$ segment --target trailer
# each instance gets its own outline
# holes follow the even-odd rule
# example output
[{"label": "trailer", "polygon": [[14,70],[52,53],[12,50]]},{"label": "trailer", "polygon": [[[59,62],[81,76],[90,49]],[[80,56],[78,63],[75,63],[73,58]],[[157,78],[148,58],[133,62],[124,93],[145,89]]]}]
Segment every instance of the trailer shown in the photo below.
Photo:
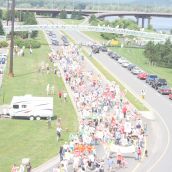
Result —
[{"label": "trailer", "polygon": [[23,96],[13,96],[10,106],[9,110],[9,114],[11,118],[27,118],[31,120],[35,120],[33,119],[39,120],[42,118],[46,118],[50,117],[52,118],[54,116],[53,111],[53,97],[35,97],[31,95],[27,95]]}]

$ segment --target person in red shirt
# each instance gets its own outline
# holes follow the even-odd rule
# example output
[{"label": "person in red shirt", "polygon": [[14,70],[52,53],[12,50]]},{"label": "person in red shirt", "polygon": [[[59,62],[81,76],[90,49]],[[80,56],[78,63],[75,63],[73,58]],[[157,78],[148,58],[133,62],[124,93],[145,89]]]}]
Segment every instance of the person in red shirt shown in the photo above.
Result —
[{"label": "person in red shirt", "polygon": [[58,96],[61,100],[62,94],[62,92],[60,90],[58,93]]},{"label": "person in red shirt", "polygon": [[16,166],[16,164],[13,164],[13,166],[11,170],[11,172],[18,172],[19,167]]},{"label": "person in red shirt", "polygon": [[122,110],[124,117],[125,118],[126,118],[127,108],[125,105],[122,109]]}]

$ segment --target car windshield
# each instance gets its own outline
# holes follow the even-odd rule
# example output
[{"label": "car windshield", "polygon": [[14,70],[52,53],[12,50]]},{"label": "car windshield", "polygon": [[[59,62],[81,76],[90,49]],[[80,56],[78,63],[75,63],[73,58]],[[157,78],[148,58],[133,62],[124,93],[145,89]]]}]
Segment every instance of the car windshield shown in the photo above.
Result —
[{"label": "car windshield", "polygon": [[157,78],[157,76],[155,75],[151,75],[148,77],[153,78]]}]

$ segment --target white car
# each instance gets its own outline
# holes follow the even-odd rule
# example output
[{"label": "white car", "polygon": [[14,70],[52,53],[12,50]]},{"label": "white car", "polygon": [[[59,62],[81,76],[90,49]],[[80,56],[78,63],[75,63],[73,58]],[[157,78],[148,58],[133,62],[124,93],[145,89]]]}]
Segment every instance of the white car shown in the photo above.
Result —
[{"label": "white car", "polygon": [[126,68],[131,64],[128,62],[124,62],[120,64],[125,68]]},{"label": "white car", "polygon": [[139,74],[139,73],[143,72],[140,68],[136,67],[132,69],[131,72],[135,75]]},{"label": "white car", "polygon": [[118,61],[119,64],[123,64],[121,63],[127,62],[125,59],[119,58]]}]

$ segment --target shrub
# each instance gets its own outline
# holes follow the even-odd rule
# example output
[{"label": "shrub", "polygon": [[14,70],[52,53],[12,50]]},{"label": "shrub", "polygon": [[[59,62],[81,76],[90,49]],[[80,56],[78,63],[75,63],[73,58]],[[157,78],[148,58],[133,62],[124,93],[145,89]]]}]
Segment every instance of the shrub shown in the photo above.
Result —
[{"label": "shrub", "polygon": [[26,48],[30,48],[30,46],[33,48],[40,48],[41,44],[40,42],[33,39],[22,39],[18,37],[16,38],[15,39],[15,43],[18,47],[22,48],[24,46]]},{"label": "shrub", "polygon": [[5,47],[9,46],[8,45],[8,42],[6,41],[0,41],[0,48]]}]

